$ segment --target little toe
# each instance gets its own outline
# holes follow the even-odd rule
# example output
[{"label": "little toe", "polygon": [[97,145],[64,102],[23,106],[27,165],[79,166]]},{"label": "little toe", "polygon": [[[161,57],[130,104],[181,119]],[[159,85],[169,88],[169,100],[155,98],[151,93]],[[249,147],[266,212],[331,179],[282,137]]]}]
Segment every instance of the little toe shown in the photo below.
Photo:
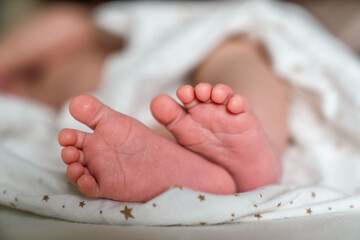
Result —
[{"label": "little toe", "polygon": [[184,104],[188,104],[192,102],[195,98],[195,94],[194,89],[192,86],[188,85],[184,85],[179,88],[176,93],[180,101]]},{"label": "little toe", "polygon": [[150,107],[153,115],[157,121],[164,125],[168,125],[172,123],[177,121],[181,116],[185,115],[185,111],[174,99],[167,95],[160,95],[158,96],[152,100]]},{"label": "little toe", "polygon": [[76,182],[80,191],[85,195],[91,197],[100,197],[98,193],[99,192],[98,185],[94,177],[88,174],[84,174]]},{"label": "little toe", "polygon": [[63,129],[59,132],[58,137],[58,141],[61,146],[65,147],[70,146],[74,146],[77,148],[81,149],[85,138],[87,134],[87,133],[80,131],[72,129]]},{"label": "little toe", "polygon": [[68,147],[63,148],[61,152],[61,156],[65,164],[69,165],[70,164],[79,161],[80,157],[80,152],[76,147],[72,146],[68,146]]},{"label": "little toe", "polygon": [[101,118],[106,111],[114,111],[107,107],[96,98],[92,96],[88,95],[82,95],[75,97],[70,103],[69,108],[71,115],[77,120],[85,124],[89,127],[93,129],[94,129]]},{"label": "little toe", "polygon": [[232,91],[230,87],[226,85],[221,84],[217,84],[212,90],[211,95],[211,100],[214,102],[218,104],[226,104],[227,100],[228,101],[232,94]]},{"label": "little toe", "polygon": [[240,95],[233,95],[229,100],[227,104],[227,108],[230,112],[234,114],[238,114],[243,112],[245,111],[248,104],[246,98]]},{"label": "little toe", "polygon": [[67,169],[67,175],[70,181],[75,182],[83,175],[84,175],[85,171],[85,170],[84,166],[77,162],[70,164]]},{"label": "little toe", "polygon": [[198,100],[202,102],[205,102],[209,100],[211,96],[211,92],[212,88],[211,84],[207,83],[199,83],[195,88],[195,95]]}]

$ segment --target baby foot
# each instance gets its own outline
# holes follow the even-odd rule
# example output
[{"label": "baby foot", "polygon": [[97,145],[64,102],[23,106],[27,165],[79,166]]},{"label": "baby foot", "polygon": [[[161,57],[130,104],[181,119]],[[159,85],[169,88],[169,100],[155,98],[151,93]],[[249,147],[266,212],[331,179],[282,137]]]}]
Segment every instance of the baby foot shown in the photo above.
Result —
[{"label": "baby foot", "polygon": [[83,95],[73,99],[70,104],[70,112],[74,118],[93,129],[94,133],[87,133],[71,129],[63,129],[59,134],[59,143],[64,147],[61,154],[64,162],[68,165],[67,172],[68,178],[77,184],[80,191],[84,194],[91,197],[101,197],[115,200],[133,202],[144,202],[151,199],[177,183],[195,190],[218,194],[229,194],[234,193],[236,189],[234,181],[230,175],[223,168],[211,163],[199,156],[171,141],[155,133],[136,120],[113,110],[104,105],[93,96]]},{"label": "baby foot", "polygon": [[151,109],[154,117],[170,131],[179,143],[189,149],[222,166],[230,172],[234,178],[237,186],[237,191],[247,191],[265,185],[275,183],[279,180],[280,170],[279,163],[276,159],[262,129],[262,128],[256,117],[251,110],[249,105],[245,97],[238,95],[233,95],[232,91],[228,86],[219,84],[213,87],[209,84],[201,83],[194,88],[188,85],[183,86],[178,89],[177,94],[184,106],[180,106],[175,100],[166,95],[161,95],[155,98],[151,104]]}]

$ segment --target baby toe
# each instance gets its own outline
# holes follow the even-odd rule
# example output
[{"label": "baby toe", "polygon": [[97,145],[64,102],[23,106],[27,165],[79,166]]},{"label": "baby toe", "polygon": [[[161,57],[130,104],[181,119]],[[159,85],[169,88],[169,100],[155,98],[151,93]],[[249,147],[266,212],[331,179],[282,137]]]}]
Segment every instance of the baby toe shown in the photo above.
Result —
[{"label": "baby toe", "polygon": [[76,135],[75,130],[69,129],[63,129],[59,132],[58,137],[58,141],[60,145],[65,147],[66,146],[74,145],[76,141]]},{"label": "baby toe", "polygon": [[212,87],[211,84],[207,83],[199,83],[195,88],[195,95],[198,100],[202,102],[205,102],[209,100],[211,96]]},{"label": "baby toe", "polygon": [[67,169],[67,175],[70,181],[75,182],[85,173],[85,169],[84,166],[77,162],[70,164]]},{"label": "baby toe", "polygon": [[97,124],[104,114],[107,113],[115,112],[115,111],[107,107],[95,97],[88,95],[80,95],[71,100],[69,107],[69,110],[72,116],[77,120],[83,123],[89,127],[93,129],[95,129]]},{"label": "baby toe", "polygon": [[181,117],[181,115],[185,114],[184,110],[174,99],[167,95],[160,95],[158,96],[152,100],[150,107],[153,115],[157,121],[164,125],[167,125],[171,123],[180,117]]},{"label": "baby toe", "polygon": [[65,147],[70,146],[74,146],[77,148],[81,149],[83,145],[84,140],[87,134],[87,133],[80,131],[72,129],[63,129],[59,132],[58,137],[58,141],[60,145]]},{"label": "baby toe", "polygon": [[80,191],[81,192],[85,195],[91,197],[100,197],[98,185],[94,177],[88,174],[84,174],[76,182]]},{"label": "baby toe", "polygon": [[230,87],[226,85],[221,84],[217,84],[212,90],[211,95],[211,100],[216,103],[218,104],[222,104],[226,103],[226,102],[232,94],[232,91]]},{"label": "baby toe", "polygon": [[80,151],[76,148],[73,146],[70,146],[63,148],[61,152],[61,156],[65,164],[69,165],[70,164],[79,161],[80,157]]},{"label": "baby toe", "polygon": [[227,108],[230,112],[234,114],[238,114],[243,112],[246,110],[247,106],[248,105],[247,100],[244,96],[238,95],[233,95],[229,100],[227,104]]},{"label": "baby toe", "polygon": [[194,89],[192,86],[188,85],[184,85],[179,88],[176,93],[180,101],[184,104],[188,104],[192,102],[195,98],[195,94]]}]

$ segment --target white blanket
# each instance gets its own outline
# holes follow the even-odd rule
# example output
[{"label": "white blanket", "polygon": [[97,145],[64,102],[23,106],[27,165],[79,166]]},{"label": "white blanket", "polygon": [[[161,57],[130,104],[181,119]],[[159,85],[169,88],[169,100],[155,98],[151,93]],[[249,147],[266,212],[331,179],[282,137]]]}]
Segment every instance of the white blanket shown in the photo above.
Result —
[{"label": "white blanket", "polygon": [[60,158],[60,148],[57,144],[57,131],[63,127],[75,127],[88,130],[70,118],[65,105],[63,113],[57,115],[50,109],[37,103],[4,96],[0,99],[0,204],[38,214],[67,220],[93,223],[167,225],[217,224],[229,222],[258,221],[356,210],[360,209],[360,173],[360,150],[356,148],[360,141],[360,130],[355,124],[359,122],[360,96],[356,93],[360,86],[360,62],[349,50],[320,27],[308,14],[298,7],[272,1],[256,1],[211,3],[113,3],[102,6],[95,15],[98,24],[108,31],[126,36],[129,44],[126,50],[109,58],[103,73],[101,89],[94,94],[108,105],[143,122],[150,127],[156,125],[149,112],[149,101],[159,93],[167,93],[173,96],[177,87],[182,84],[188,73],[215,47],[228,37],[235,34],[247,34],[262,41],[270,53],[273,67],[277,74],[291,86],[291,110],[289,122],[294,144],[290,146],[284,157],[282,184],[274,186],[269,186],[249,192],[226,196],[220,196],[196,192],[177,186],[145,204],[124,203],[100,199],[90,199],[81,195],[73,184],[66,179],[65,167]]}]

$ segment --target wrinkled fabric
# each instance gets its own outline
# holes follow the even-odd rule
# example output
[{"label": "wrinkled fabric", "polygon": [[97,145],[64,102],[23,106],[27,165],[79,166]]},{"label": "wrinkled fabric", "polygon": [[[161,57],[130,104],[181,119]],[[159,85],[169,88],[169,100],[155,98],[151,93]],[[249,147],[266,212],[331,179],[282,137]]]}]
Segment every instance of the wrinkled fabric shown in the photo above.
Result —
[{"label": "wrinkled fabric", "polygon": [[268,186],[248,192],[225,196],[196,192],[178,185],[145,204],[125,203],[102,199],[92,199],[82,196],[66,177],[66,167],[60,159],[60,148],[57,143],[57,132],[64,126],[90,131],[72,119],[65,106],[59,115],[41,104],[1,95],[0,111],[0,204],[45,216],[80,222],[112,224],[179,225],[198,225],[250,221],[257,221],[360,210],[360,152],[360,128],[356,127],[360,119],[360,95],[356,93],[360,87],[360,66],[358,58],[325,30],[307,13],[299,7],[274,1],[233,1],[217,3],[162,3],[158,2],[124,3],[112,3],[101,6],[94,14],[97,24],[105,30],[125,37],[128,43],[127,50],[114,54],[106,61],[100,89],[93,94],[114,109],[138,119],[150,127],[157,126],[149,111],[149,103],[157,94],[164,93],[174,96],[177,87],[186,82],[188,74],[218,45],[230,36],[245,34],[262,42],[269,52],[273,69],[290,87],[290,105],[289,124],[292,142],[284,156],[282,182],[278,185]]}]

